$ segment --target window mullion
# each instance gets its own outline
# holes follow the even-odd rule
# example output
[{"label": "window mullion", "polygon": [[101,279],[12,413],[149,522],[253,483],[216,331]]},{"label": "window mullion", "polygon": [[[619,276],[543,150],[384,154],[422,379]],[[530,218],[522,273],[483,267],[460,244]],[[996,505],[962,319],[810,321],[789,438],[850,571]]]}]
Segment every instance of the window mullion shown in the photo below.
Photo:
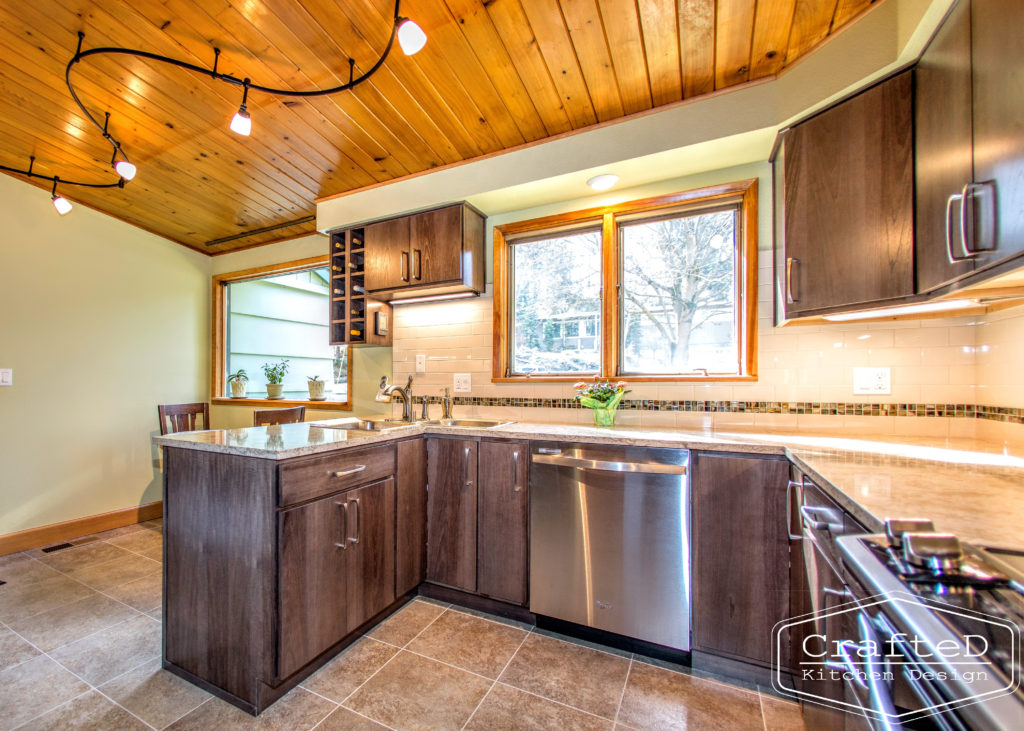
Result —
[{"label": "window mullion", "polygon": [[602,249],[603,255],[602,278],[602,360],[601,377],[614,378],[618,373],[620,326],[619,318],[620,296],[620,259],[616,223],[614,213],[607,213],[603,216],[602,227]]}]

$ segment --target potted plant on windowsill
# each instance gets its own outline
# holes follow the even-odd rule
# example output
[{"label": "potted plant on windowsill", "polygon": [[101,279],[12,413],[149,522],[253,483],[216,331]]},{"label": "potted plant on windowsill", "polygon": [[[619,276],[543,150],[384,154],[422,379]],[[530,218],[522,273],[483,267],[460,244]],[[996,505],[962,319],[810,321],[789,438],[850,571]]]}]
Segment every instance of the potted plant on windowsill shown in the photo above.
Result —
[{"label": "potted plant on windowsill", "polygon": [[609,427],[614,426],[616,413],[622,397],[628,392],[625,388],[626,382],[621,381],[613,383],[609,381],[602,381],[595,375],[593,383],[579,382],[574,385],[576,392],[575,398],[584,406],[592,409],[595,426]]},{"label": "potted plant on windowsill", "polygon": [[244,369],[240,369],[228,376],[228,383],[231,394],[231,398],[245,398],[248,379],[247,373]]},{"label": "potted plant on windowsill", "polygon": [[326,399],[325,392],[325,382],[317,375],[307,377],[309,394],[310,401],[322,401]]},{"label": "potted plant on windowsill", "polygon": [[267,399],[279,399],[283,397],[283,379],[287,372],[288,368],[288,359],[283,359],[276,363],[264,363],[262,366],[267,382]]}]

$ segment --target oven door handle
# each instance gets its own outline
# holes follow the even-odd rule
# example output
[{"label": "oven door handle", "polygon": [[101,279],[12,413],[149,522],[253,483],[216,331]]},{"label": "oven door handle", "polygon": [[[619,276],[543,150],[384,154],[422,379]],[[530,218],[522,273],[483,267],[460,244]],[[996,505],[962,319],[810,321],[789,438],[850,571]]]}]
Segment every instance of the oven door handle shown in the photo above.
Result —
[{"label": "oven door handle", "polygon": [[864,670],[870,708],[873,713],[872,725],[887,731],[902,728],[893,698],[891,689],[885,680],[885,665],[878,653],[883,646],[879,634],[867,612],[860,611],[857,619],[862,648],[868,648]]}]

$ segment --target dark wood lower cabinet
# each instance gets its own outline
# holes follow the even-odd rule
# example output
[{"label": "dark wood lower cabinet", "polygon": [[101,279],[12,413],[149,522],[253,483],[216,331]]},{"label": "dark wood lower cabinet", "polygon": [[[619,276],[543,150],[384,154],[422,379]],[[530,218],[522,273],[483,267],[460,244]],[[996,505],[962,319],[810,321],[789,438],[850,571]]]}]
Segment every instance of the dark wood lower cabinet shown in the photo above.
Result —
[{"label": "dark wood lower cabinet", "polygon": [[474,440],[428,438],[428,495],[427,506],[428,520],[427,579],[432,582],[471,592],[477,591],[477,464],[478,442]]},{"label": "dark wood lower cabinet", "polygon": [[397,443],[396,502],[396,557],[395,590],[398,596],[412,591],[426,579],[427,507],[427,439],[421,438]]},{"label": "dark wood lower cabinet", "polygon": [[[766,666],[772,663],[772,629],[776,623],[787,618],[789,610],[789,553],[786,516],[786,489],[790,466],[787,460],[702,452],[696,454],[691,463],[692,511],[692,649]],[[789,665],[787,656],[782,658],[783,665]]]},{"label": "dark wood lower cabinet", "polygon": [[480,594],[518,605],[525,605],[528,597],[528,565],[529,497],[528,472],[530,451],[526,442],[482,441],[479,446],[477,568],[477,589]]}]

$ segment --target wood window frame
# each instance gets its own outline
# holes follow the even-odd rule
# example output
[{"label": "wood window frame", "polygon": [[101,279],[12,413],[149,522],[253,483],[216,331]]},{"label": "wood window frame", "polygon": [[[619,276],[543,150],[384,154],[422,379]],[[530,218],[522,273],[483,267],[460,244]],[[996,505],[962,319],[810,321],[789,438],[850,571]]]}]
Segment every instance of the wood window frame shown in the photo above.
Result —
[{"label": "wood window frame", "polygon": [[316,401],[296,399],[234,398],[226,396],[226,360],[225,344],[227,329],[227,314],[226,297],[228,284],[257,279],[283,274],[330,266],[329,255],[324,255],[278,264],[263,266],[212,276],[212,317],[211,404],[229,405],[288,407],[303,405],[320,410],[352,410],[352,354],[350,348],[347,360],[347,393],[345,402]]},{"label": "wood window frame", "polygon": [[[755,178],[682,192],[506,224],[494,228],[494,290],[492,382],[575,382],[592,374],[554,375],[510,375],[510,331],[511,325],[510,246],[532,233],[600,224],[602,230],[601,355],[601,377],[634,382],[751,382],[757,380],[757,356],[758,180]],[[664,374],[622,375],[619,349],[621,299],[619,295],[621,250],[617,218],[676,211],[684,213],[733,202],[739,205],[739,220],[737,278],[739,374]]]}]

